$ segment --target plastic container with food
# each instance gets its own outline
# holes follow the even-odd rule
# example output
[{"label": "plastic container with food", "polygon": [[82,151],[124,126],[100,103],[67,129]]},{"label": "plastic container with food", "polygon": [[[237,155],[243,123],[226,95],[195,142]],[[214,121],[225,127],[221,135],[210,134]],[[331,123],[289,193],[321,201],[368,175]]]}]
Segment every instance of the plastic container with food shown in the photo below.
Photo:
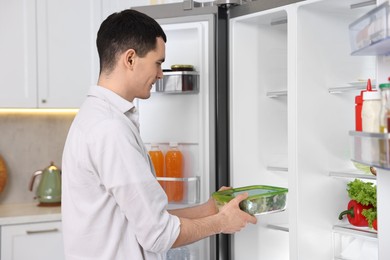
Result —
[{"label": "plastic container with food", "polygon": [[233,199],[238,195],[242,193],[248,193],[248,198],[240,202],[240,208],[244,211],[252,215],[257,215],[273,213],[282,211],[286,210],[287,196],[288,189],[279,187],[259,185],[255,185],[253,186],[249,186],[220,191],[214,192],[212,195],[219,210],[226,204]]}]

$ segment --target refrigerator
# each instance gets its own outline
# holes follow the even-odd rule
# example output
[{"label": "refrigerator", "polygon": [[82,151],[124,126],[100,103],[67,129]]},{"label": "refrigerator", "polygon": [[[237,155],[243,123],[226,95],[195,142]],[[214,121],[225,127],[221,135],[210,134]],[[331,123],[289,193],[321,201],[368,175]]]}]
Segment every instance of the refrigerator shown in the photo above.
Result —
[{"label": "refrigerator", "polygon": [[[185,202],[170,204],[171,208],[189,206],[204,202],[221,186],[241,187],[251,185],[268,185],[288,188],[288,206],[284,212],[258,216],[258,225],[249,225],[243,230],[233,235],[218,235],[195,243],[178,252],[182,259],[270,259],[274,260],[339,259],[389,259],[390,255],[385,248],[390,239],[371,229],[359,229],[338,218],[338,214],[345,209],[349,200],[346,191],[346,184],[355,178],[373,182],[382,188],[390,185],[386,179],[381,183],[374,177],[359,173],[351,160],[351,137],[348,133],[355,128],[355,98],[366,86],[366,80],[370,78],[375,85],[386,82],[389,75],[390,62],[387,56],[376,51],[369,53],[353,53],[351,46],[351,24],[385,1],[335,0],[223,1],[201,2],[186,1],[177,3],[130,7],[152,16],[161,24],[167,35],[165,69],[175,64],[192,64],[198,75],[197,91],[154,91],[150,99],[138,101],[142,137],[147,146],[157,142],[165,153],[171,141],[177,142],[184,155],[184,178],[176,180],[185,184]],[[390,216],[387,209],[379,215]]]}]

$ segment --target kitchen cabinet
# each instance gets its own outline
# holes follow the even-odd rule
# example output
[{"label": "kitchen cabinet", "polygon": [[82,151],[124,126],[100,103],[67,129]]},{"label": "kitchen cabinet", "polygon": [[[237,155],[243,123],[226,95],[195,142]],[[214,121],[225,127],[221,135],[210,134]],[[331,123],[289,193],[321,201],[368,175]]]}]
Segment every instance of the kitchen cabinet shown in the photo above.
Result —
[{"label": "kitchen cabinet", "polygon": [[62,229],[60,221],[55,221],[51,222],[47,222],[9,225],[1,226],[1,260],[22,260],[31,259],[50,260],[54,259],[58,260],[65,259],[63,249],[62,233],[61,230]]},{"label": "kitchen cabinet", "polygon": [[[22,0],[14,1],[0,1],[1,22],[0,33],[5,36],[2,41],[0,68],[2,72],[2,83],[0,89],[3,94],[0,97],[0,107],[25,108],[78,108],[85,98],[88,89],[91,84],[96,84],[98,72],[98,61],[95,41],[97,29],[102,19],[100,1],[66,1],[56,0],[52,1],[44,0],[30,1]],[[14,26],[5,26],[10,23]]]},{"label": "kitchen cabinet", "polygon": [[59,260],[64,259],[64,255],[62,241],[61,212],[61,207],[38,207],[36,203],[24,203],[20,204],[0,204],[0,260],[6,260],[31,259],[50,260],[54,259]]},{"label": "kitchen cabinet", "polygon": [[2,0],[0,3],[0,33],[2,36],[0,43],[0,72],[2,84],[0,86],[1,95],[0,96],[0,107],[37,107],[37,84],[36,65],[37,61],[36,44],[36,24],[35,1],[25,0],[6,1]]}]

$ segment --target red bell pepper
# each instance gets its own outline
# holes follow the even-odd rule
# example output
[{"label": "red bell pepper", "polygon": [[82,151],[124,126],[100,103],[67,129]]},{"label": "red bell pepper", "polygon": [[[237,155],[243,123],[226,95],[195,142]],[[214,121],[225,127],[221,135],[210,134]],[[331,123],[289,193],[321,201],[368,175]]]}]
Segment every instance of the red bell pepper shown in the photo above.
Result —
[{"label": "red bell pepper", "polygon": [[372,207],[371,205],[365,206],[361,204],[354,200],[350,200],[348,204],[348,209],[340,213],[339,218],[341,220],[342,220],[344,215],[348,215],[347,216],[349,223],[355,226],[359,226],[363,227],[368,226],[368,222],[366,218],[362,215],[362,211],[365,209],[373,208]]},{"label": "red bell pepper", "polygon": [[372,224],[372,225],[375,230],[379,230],[377,228],[377,219],[375,219]]}]

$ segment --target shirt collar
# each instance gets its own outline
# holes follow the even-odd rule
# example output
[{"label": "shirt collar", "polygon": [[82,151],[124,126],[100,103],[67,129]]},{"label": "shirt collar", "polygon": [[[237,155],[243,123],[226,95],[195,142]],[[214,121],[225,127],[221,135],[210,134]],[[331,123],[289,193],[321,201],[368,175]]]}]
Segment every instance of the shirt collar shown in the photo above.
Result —
[{"label": "shirt collar", "polygon": [[131,102],[123,98],[114,92],[106,88],[100,86],[94,85],[96,86],[91,86],[88,93],[88,96],[94,96],[101,99],[105,100],[113,106],[114,106],[120,111],[125,114],[129,111],[131,112],[136,110],[134,104]]}]

